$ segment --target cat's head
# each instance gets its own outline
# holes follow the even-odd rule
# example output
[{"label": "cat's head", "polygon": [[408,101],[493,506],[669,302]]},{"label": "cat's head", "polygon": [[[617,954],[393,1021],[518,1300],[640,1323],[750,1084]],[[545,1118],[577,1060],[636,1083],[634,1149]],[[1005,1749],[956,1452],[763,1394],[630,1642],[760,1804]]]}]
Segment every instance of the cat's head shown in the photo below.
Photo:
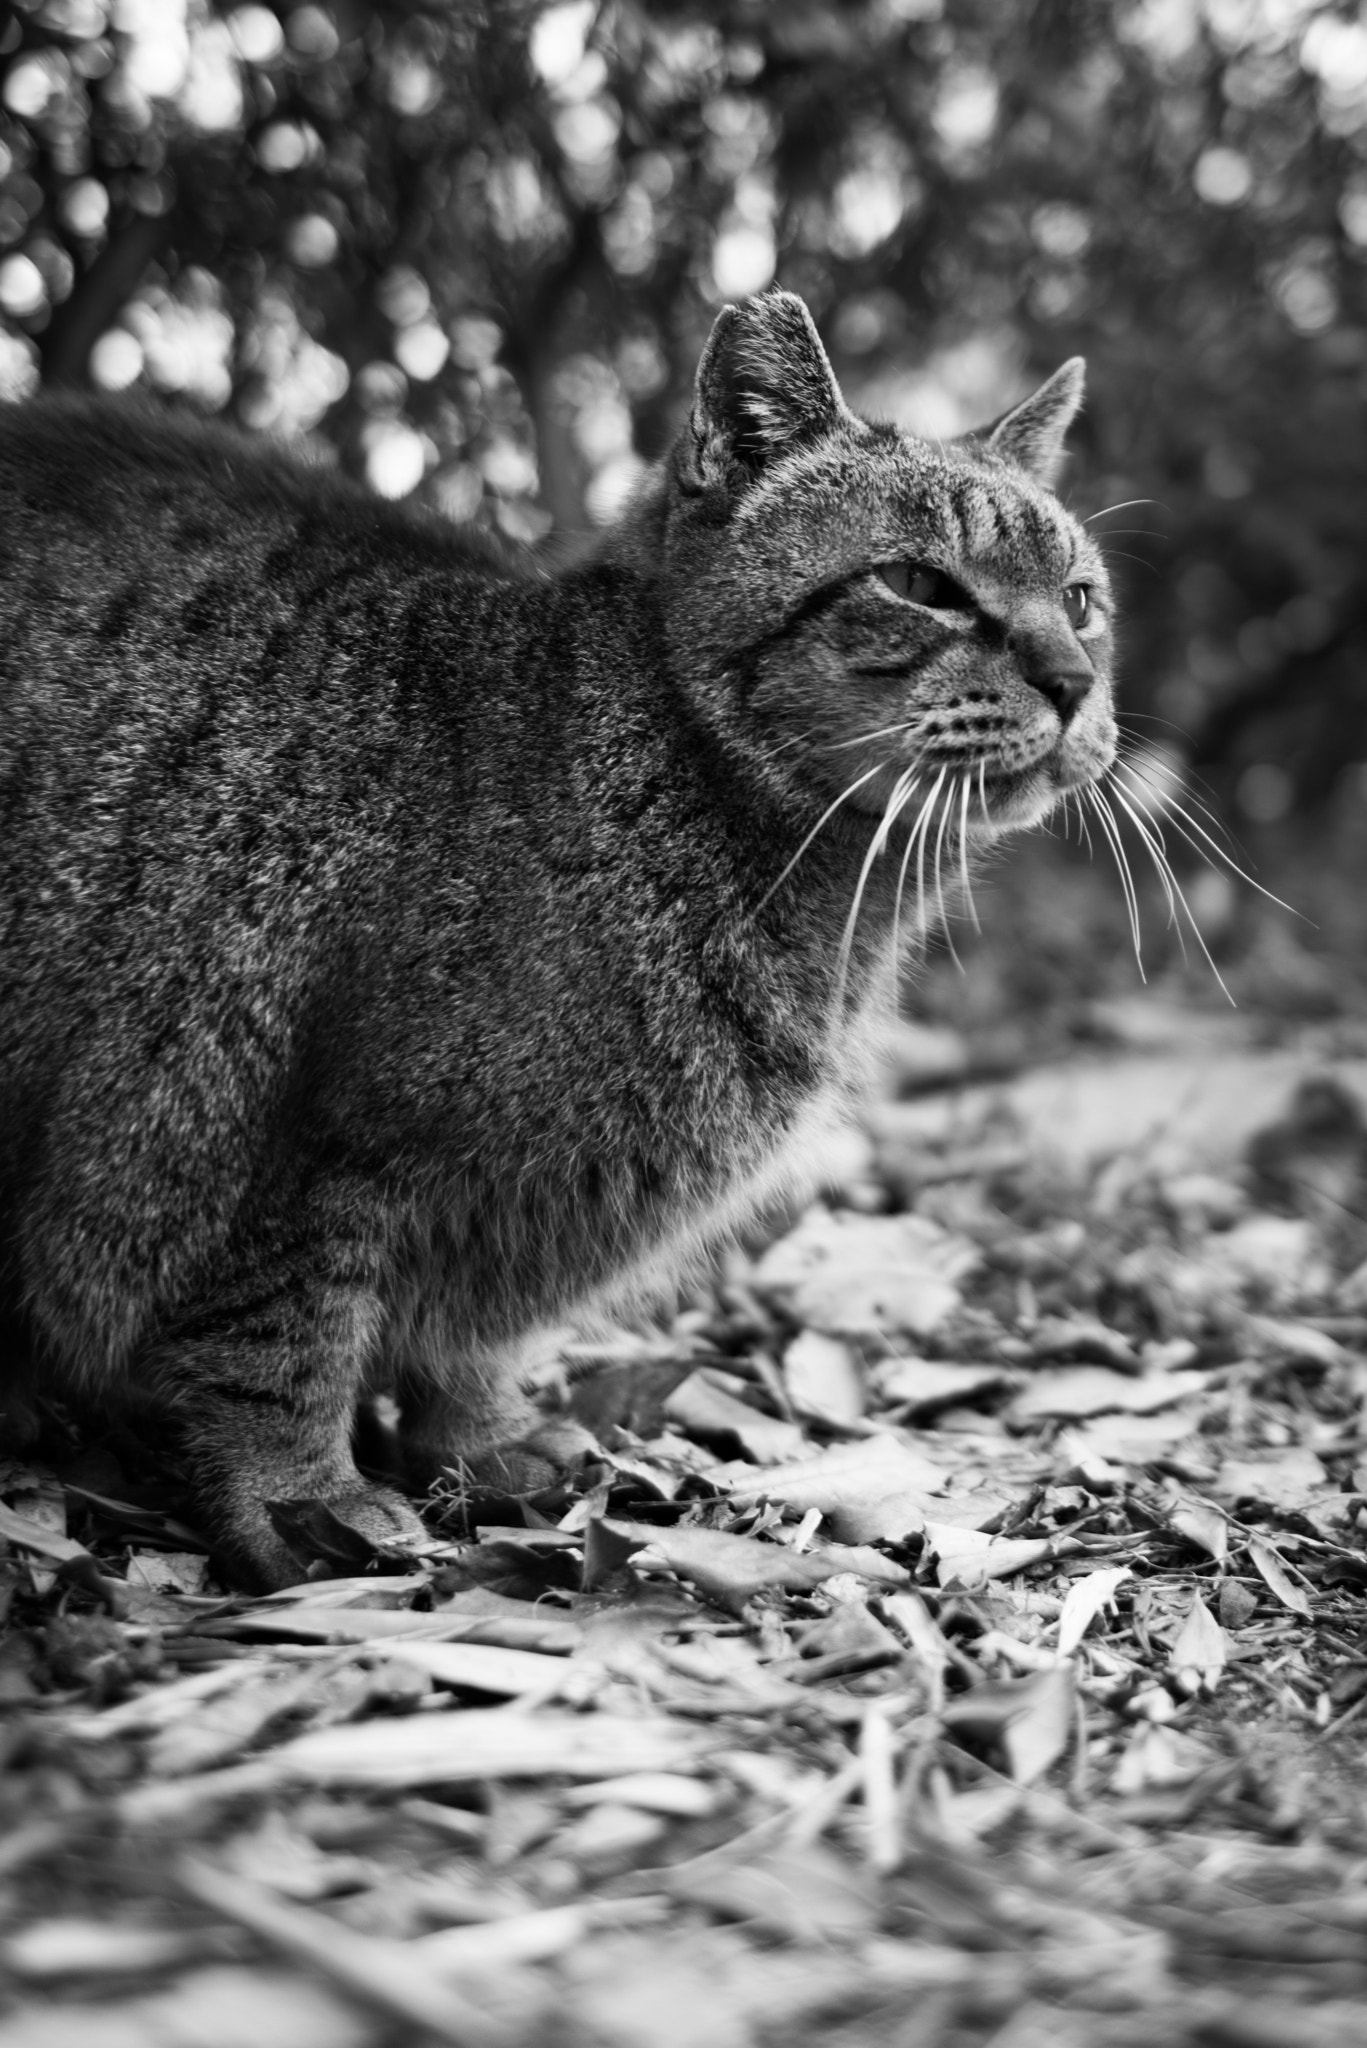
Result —
[{"label": "cat's head", "polygon": [[1112,597],[1100,550],[1050,488],[1084,386],[1081,360],[1069,361],[1033,395],[983,432],[942,446],[856,417],[846,406],[805,304],[792,294],[774,290],[720,313],[699,365],[693,412],[669,459],[657,509],[662,593],[674,667],[707,710],[772,763],[775,776],[800,779],[829,800],[849,789],[848,808],[879,814],[900,788],[909,810],[939,781],[941,804],[955,803],[966,838],[986,839],[1039,818],[1068,791],[1088,784],[1112,764],[1116,743],[1110,676]]}]

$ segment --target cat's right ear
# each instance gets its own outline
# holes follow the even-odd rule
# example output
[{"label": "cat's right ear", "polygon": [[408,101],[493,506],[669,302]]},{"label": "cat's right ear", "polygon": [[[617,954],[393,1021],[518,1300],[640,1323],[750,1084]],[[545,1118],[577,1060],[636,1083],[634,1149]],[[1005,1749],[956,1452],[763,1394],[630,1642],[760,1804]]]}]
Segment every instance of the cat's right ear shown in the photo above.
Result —
[{"label": "cat's right ear", "polygon": [[984,432],[988,451],[1017,463],[1040,482],[1052,486],[1063,462],[1065,437],[1082,403],[1085,381],[1085,361],[1077,356],[1066,361],[1037,391]]},{"label": "cat's right ear", "polygon": [[724,516],[732,500],[746,490],[774,458],[854,423],[805,303],[795,295],[775,288],[740,304],[724,307],[715,322],[698,367],[693,410],[681,445],[677,473],[680,488],[688,495],[710,498],[717,516]]}]

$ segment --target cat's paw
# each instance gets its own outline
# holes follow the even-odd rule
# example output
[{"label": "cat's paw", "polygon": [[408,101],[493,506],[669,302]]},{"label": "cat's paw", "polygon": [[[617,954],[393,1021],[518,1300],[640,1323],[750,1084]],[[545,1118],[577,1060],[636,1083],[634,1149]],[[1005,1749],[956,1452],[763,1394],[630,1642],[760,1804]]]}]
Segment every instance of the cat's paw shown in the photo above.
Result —
[{"label": "cat's paw", "polygon": [[518,1495],[539,1492],[578,1472],[589,1460],[601,1454],[601,1446],[590,1432],[570,1420],[554,1420],[540,1423],[524,1435],[463,1456],[447,1469],[474,1493]]},{"label": "cat's paw", "polygon": [[340,1574],[355,1574],[373,1565],[378,1558],[400,1561],[412,1559],[420,1547],[429,1545],[432,1537],[414,1508],[390,1488],[358,1481],[354,1487],[330,1496],[267,1501],[228,1533],[229,1550],[255,1584],[270,1591],[302,1581],[319,1562]]}]

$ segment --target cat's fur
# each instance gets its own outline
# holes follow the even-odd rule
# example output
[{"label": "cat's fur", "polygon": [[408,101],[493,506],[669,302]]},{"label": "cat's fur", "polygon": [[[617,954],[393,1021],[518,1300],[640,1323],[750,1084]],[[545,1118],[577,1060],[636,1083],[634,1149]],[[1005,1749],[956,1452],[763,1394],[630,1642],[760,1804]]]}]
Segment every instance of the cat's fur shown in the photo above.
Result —
[{"label": "cat's fur", "polygon": [[[1107,577],[1095,547],[1046,486],[1082,385],[1073,363],[984,438],[936,448],[848,413],[802,302],[775,292],[721,314],[700,366],[694,410],[671,455],[589,562],[550,579],[245,439],[115,402],[33,402],[0,418],[0,1274],[54,1380],[111,1398],[130,1383],[174,1406],[201,1512],[250,1577],[277,1585],[302,1569],[265,1510],[271,1499],[320,1499],[372,1539],[416,1537],[422,1524],[400,1495],[359,1477],[349,1441],[359,1393],[395,1389],[416,1477],[528,1426],[506,1359],[528,1327],[724,1230],[785,1177],[848,1086],[870,1012],[884,999],[904,819],[872,865],[865,857],[900,770],[948,766],[975,840],[1030,821],[1111,762]],[[893,594],[876,568],[911,561],[944,571],[966,603],[928,607]],[[1079,638],[1060,593],[1080,584],[1094,595]],[[823,810],[871,771],[783,875]],[[847,962],[841,940],[864,867],[869,869]]]}]

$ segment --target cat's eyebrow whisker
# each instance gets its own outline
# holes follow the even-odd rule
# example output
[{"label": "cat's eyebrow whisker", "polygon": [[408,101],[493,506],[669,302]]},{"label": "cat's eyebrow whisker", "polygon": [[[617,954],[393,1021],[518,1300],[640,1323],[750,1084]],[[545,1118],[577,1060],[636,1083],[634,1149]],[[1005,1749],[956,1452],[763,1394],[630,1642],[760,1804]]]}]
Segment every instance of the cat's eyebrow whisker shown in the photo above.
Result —
[{"label": "cat's eyebrow whisker", "polygon": [[1117,788],[1114,793],[1135,824],[1168,893],[1170,903],[1174,892],[1184,911],[1193,934],[1218,985],[1232,1006],[1237,1006],[1234,999],[1216,965],[1165,852],[1123,793]]},{"label": "cat's eyebrow whisker", "polygon": [[805,852],[840,806],[861,787],[884,770],[886,764],[879,762],[847,787],[829,806],[801,843],[797,850],[780,874],[751,912],[752,918],[759,914],[791,874]]},{"label": "cat's eyebrow whisker", "polygon": [[1141,981],[1147,981],[1143,965],[1137,898],[1127,859],[1115,820],[1103,793],[1093,784],[1086,791],[1087,800],[1094,810],[1117,867],[1126,904],[1137,968]]},{"label": "cat's eyebrow whisker", "polygon": [[1162,502],[1145,498],[1138,498],[1133,500],[1121,501],[1088,515],[1081,523],[1089,524],[1114,512],[1149,505],[1162,507]]}]

